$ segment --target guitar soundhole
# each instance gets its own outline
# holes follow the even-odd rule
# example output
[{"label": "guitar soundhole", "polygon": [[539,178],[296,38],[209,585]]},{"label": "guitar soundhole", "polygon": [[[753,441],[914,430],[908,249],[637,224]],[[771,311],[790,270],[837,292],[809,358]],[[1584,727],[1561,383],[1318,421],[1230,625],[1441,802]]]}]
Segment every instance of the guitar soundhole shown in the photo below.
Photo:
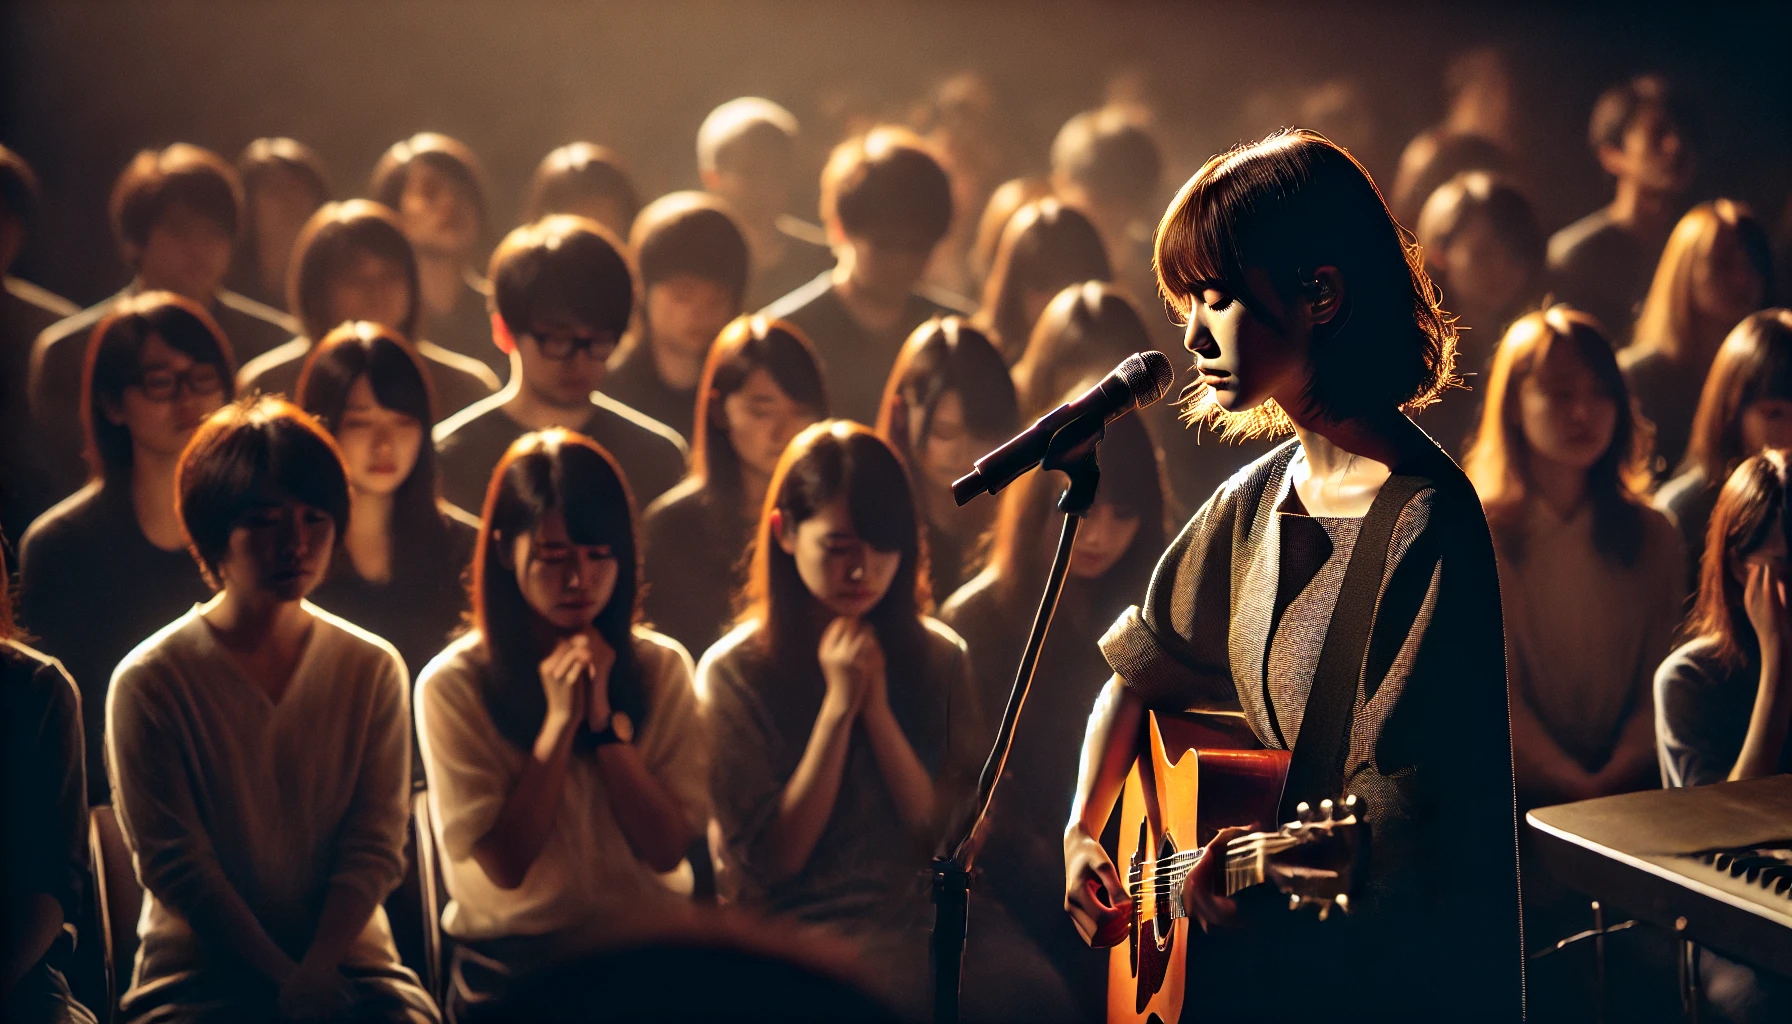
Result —
[{"label": "guitar soundhole", "polygon": [[[1161,952],[1168,950],[1176,915],[1175,894],[1171,874],[1161,871],[1154,878],[1153,885],[1155,912],[1153,923],[1157,949]],[[1177,850],[1174,839],[1166,833],[1160,845],[1156,860],[1159,865],[1175,863],[1172,859]]]},{"label": "guitar soundhole", "polygon": [[[1156,865],[1177,851],[1173,839],[1166,835],[1160,843],[1156,857],[1148,856],[1150,837],[1146,823],[1141,821],[1137,846],[1131,859],[1130,870],[1133,879],[1139,879],[1133,906],[1130,940],[1134,979],[1135,1013],[1143,1013],[1147,1005],[1162,987],[1168,972],[1173,945],[1174,905],[1167,876],[1141,879],[1141,872],[1154,872]],[[1152,906],[1152,942],[1141,941],[1141,918],[1147,899]]]}]

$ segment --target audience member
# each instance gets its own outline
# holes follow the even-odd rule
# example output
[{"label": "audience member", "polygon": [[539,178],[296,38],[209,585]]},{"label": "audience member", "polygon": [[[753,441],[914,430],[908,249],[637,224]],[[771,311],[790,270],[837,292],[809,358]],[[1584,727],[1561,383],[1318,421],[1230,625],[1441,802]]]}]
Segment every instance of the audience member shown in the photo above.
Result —
[{"label": "audience member", "polygon": [[794,322],[812,340],[823,363],[835,414],[867,424],[875,421],[879,398],[898,350],[912,331],[934,315],[969,314],[964,301],[919,284],[933,251],[952,221],[952,198],[947,174],[921,141],[903,129],[880,127],[836,147],[822,176],[822,213],[838,261],[835,267],[765,308],[767,317]]},{"label": "audience member", "polygon": [[226,407],[206,420],[181,458],[177,479],[181,525],[200,569],[218,592],[145,640],[119,666],[107,705],[107,744],[119,824],[146,892],[134,980],[120,1007],[126,1020],[314,1018],[434,1022],[439,1015],[411,972],[400,965],[381,902],[402,879],[409,804],[410,737],[405,666],[385,641],[303,599],[323,580],[349,515],[348,483],[334,445],[310,417],[283,401],[266,399]]},{"label": "audience member", "polygon": [[605,382],[607,394],[668,426],[688,440],[692,433],[699,381],[709,349],[722,329],[743,311],[749,270],[748,247],[742,230],[720,201],[700,192],[679,192],[657,199],[637,217],[629,240],[643,295],[636,331],[617,353]]},{"label": "audience member", "polygon": [[431,816],[449,897],[442,926],[456,941],[449,1013],[452,1020],[505,995],[512,978],[584,956],[678,907],[691,885],[685,854],[708,817],[707,767],[688,654],[676,642],[637,624],[641,587],[631,496],[617,464],[590,440],[560,429],[520,437],[496,468],[486,500],[474,565],[474,626],[428,666],[416,689],[417,721],[429,782]]},{"label": "audience member", "polygon": [[176,144],[161,150],[143,150],[129,163],[112,188],[109,210],[114,235],[133,277],[124,290],[44,330],[33,345],[29,374],[29,407],[42,463],[50,474],[54,500],[75,491],[88,474],[81,460],[82,364],[92,330],[120,300],[144,291],[168,290],[203,305],[222,330],[237,360],[249,360],[289,340],[297,328],[290,316],[222,288],[244,213],[241,185],[233,167],[216,154],[189,144]]},{"label": "audience member", "polygon": [[308,357],[295,392],[297,403],[332,435],[342,456],[350,491],[349,515],[328,575],[311,595],[316,604],[386,639],[398,650],[413,679],[445,645],[468,609],[463,574],[471,562],[478,520],[439,497],[435,453],[428,439],[435,422],[427,373],[421,357],[399,332],[368,321],[353,321],[332,330]]},{"label": "audience member", "polygon": [[117,663],[136,645],[208,593],[188,553],[176,503],[175,482],[179,458],[202,421],[231,398],[231,352],[215,321],[197,304],[168,292],[145,292],[119,300],[91,334],[79,407],[94,478],[83,488],[38,518],[21,541],[19,615],[44,652],[61,660],[83,691],[89,796],[94,803],[106,803],[108,779],[102,758],[107,689]]},{"label": "audience member", "polygon": [[52,485],[37,457],[36,446],[23,443],[30,430],[28,378],[33,339],[56,322],[80,312],[74,304],[22,278],[11,276],[11,271],[36,224],[41,197],[37,177],[28,163],[15,152],[0,145],[0,409],[0,531],[0,535],[14,543],[29,523],[59,495],[50,493]]},{"label": "audience member", "polygon": [[1493,47],[1476,47],[1451,57],[1443,74],[1447,108],[1443,120],[1415,136],[1402,152],[1389,194],[1389,205],[1398,222],[1410,229],[1416,224],[1421,208],[1433,191],[1455,175],[1472,169],[1506,173],[1516,144],[1513,129],[1517,107],[1509,63],[1504,53]]},{"label": "audience member", "polygon": [[1037,318],[1012,373],[1022,418],[1032,419],[1050,410],[1075,385],[1106,374],[1128,355],[1151,347],[1149,335],[1134,305],[1114,286],[1096,279],[1067,286],[1052,297]]},{"label": "audience member", "polygon": [[1771,253],[1765,230],[1744,204],[1721,199],[1695,207],[1683,217],[1667,243],[1636,324],[1632,343],[1620,355],[1621,365],[1643,413],[1656,427],[1657,478],[1678,465],[1686,450],[1700,391],[1693,383],[1703,381],[1723,339],[1746,315],[1773,304]]},{"label": "audience member", "polygon": [[368,190],[369,198],[395,211],[414,249],[421,284],[422,322],[413,336],[429,337],[445,348],[485,363],[502,380],[511,369],[505,354],[494,347],[488,312],[489,283],[478,274],[475,251],[488,224],[484,170],[477,157],[461,140],[426,131],[391,145],[374,167]]},{"label": "audience member", "polygon": [[437,424],[433,435],[440,457],[443,497],[465,509],[480,507],[495,466],[516,438],[530,431],[560,426],[592,438],[618,461],[637,500],[649,503],[684,476],[686,446],[673,430],[601,392],[607,363],[629,325],[634,306],[634,279],[621,243],[593,221],[570,215],[553,215],[513,230],[493,254],[490,266],[494,311],[489,321],[496,342],[510,357],[514,369],[506,388]]},{"label": "audience member", "polygon": [[1781,308],[1754,313],[1741,321],[1719,349],[1704,383],[1686,452],[1676,475],[1655,494],[1654,505],[1679,526],[1691,565],[1691,589],[1696,590],[1698,568],[1702,561],[1707,527],[1721,484],[1741,461],[1765,448],[1792,449],[1792,311]]},{"label": "audience member", "polygon": [[967,579],[976,543],[993,520],[994,502],[978,502],[960,507],[952,497],[951,483],[971,471],[976,459],[1004,442],[1020,428],[1019,407],[1005,361],[986,335],[958,317],[930,319],[915,330],[896,357],[877,420],[877,432],[907,466],[923,522],[928,569],[935,603],[941,602]]},{"label": "audience member", "polygon": [[[978,889],[1000,900],[1046,953],[1074,991],[1085,1019],[1100,1019],[1104,1005],[1107,955],[1087,946],[1062,908],[1063,834],[1076,785],[1077,759],[1064,754],[1080,747],[1087,714],[1109,673],[1096,641],[1144,589],[1166,541],[1168,507],[1160,457],[1143,420],[1134,415],[1110,423],[1102,449],[1104,470],[1097,502],[1079,526],[1065,584],[986,829],[987,840],[978,861],[986,883]],[[1008,701],[1019,659],[1044,587],[1064,519],[1055,502],[1064,489],[1061,475],[1037,472],[1015,483],[1002,496],[986,566],[944,604],[940,617],[967,641],[987,725],[992,731]]]},{"label": "audience member", "polygon": [[1628,340],[1638,305],[1650,287],[1650,276],[1696,173],[1697,161],[1679,97],[1666,79],[1649,73],[1607,89],[1596,101],[1590,120],[1589,143],[1603,171],[1616,181],[1613,201],[1553,234],[1548,243],[1548,262],[1558,299],[1592,314],[1620,346]]},{"label": "audience member", "polygon": [[[299,375],[316,342],[345,321],[374,321],[406,338],[414,338],[423,312],[417,258],[392,211],[378,203],[358,199],[324,205],[310,218],[295,242],[289,306],[299,321],[301,335],[245,364],[239,372],[238,387],[243,392],[295,395]],[[453,413],[499,390],[499,378],[484,362],[425,341],[415,343],[442,414]]]},{"label": "audience member", "polygon": [[[1135,303],[1153,302],[1158,294],[1152,267],[1153,229],[1160,213],[1162,158],[1155,138],[1126,109],[1111,107],[1078,114],[1063,126],[1052,143],[1050,155],[1052,187],[1059,200],[1085,214],[1101,234],[1115,277]],[[1167,322],[1150,325],[1161,349],[1173,353],[1180,339]]]},{"label": "audience member", "polygon": [[[22,633],[12,618],[9,589],[0,584],[0,726],[4,731],[6,792],[4,796],[5,944],[0,966],[0,1014],[14,1024],[95,1024],[96,1017],[74,997],[56,959],[55,946],[67,923],[84,921],[89,870],[87,789],[80,694],[59,661],[19,642]],[[4,546],[0,546],[0,582],[8,579]]]},{"label": "audience member", "polygon": [[530,223],[552,214],[568,214],[585,217],[597,222],[619,238],[626,238],[641,208],[637,191],[620,157],[606,147],[588,142],[574,142],[557,148],[544,157],[533,174],[523,221]]},{"label": "audience member", "polygon": [[314,212],[331,199],[329,176],[320,156],[311,147],[290,138],[266,137],[253,140],[237,158],[236,168],[243,184],[246,216],[243,235],[230,281],[235,289],[271,306],[296,313],[286,305],[288,270],[296,239]]},{"label": "audience member", "polygon": [[949,293],[970,296],[977,291],[968,259],[983,208],[1009,162],[1006,144],[1010,120],[999,111],[995,90],[984,73],[965,70],[946,77],[934,90],[914,123],[946,169],[952,190],[954,215],[950,228],[936,249],[923,279]]},{"label": "audience member", "polygon": [[1425,205],[1433,194],[1446,183],[1461,175],[1477,172],[1504,179],[1510,172],[1511,157],[1499,144],[1478,135],[1422,133],[1410,142],[1403,154],[1389,199],[1390,210],[1402,226],[1415,231]]},{"label": "audience member", "polygon": [[1529,201],[1512,183],[1485,172],[1473,171],[1454,176],[1430,195],[1417,219],[1417,237],[1431,278],[1441,291],[1443,304],[1455,314],[1459,340],[1455,367],[1469,393],[1446,393],[1443,400],[1424,410],[1420,423],[1453,457],[1460,458],[1481,417],[1480,396],[1494,351],[1509,325],[1523,314],[1540,306],[1545,293],[1545,240]]},{"label": "audience member", "polygon": [[974,322],[990,335],[1010,366],[1020,358],[1046,305],[1064,288],[1086,281],[1110,281],[1114,277],[1101,237],[1087,216],[1049,197],[1023,205],[1008,221],[984,288],[982,307]]},{"label": "audience member", "polygon": [[993,268],[997,252],[1008,222],[1020,208],[1036,200],[1052,196],[1050,183],[1042,177],[1021,177],[1011,179],[996,187],[983,208],[968,259],[975,293],[980,294]]},{"label": "audience member", "polygon": [[1682,605],[1683,546],[1668,519],[1646,505],[1647,449],[1609,342],[1589,315],[1560,306],[1522,317],[1504,337],[1489,375],[1486,408],[1465,468],[1488,514],[1502,580],[1515,772],[1520,805],[1537,806],[1587,799],[1653,785],[1653,724],[1649,695],[1653,672],[1670,648]]},{"label": "audience member", "polygon": [[722,331],[708,355],[699,392],[703,397],[693,432],[690,475],[648,507],[644,518],[645,574],[651,583],[643,606],[654,627],[684,644],[688,650],[701,652],[720,639],[729,626],[745,560],[773,472],[790,439],[827,414],[827,399],[817,358],[807,339],[790,323],[755,316],[739,318]]},{"label": "audience member", "polygon": [[788,214],[796,164],[797,119],[784,107],[763,98],[744,97],[719,105],[704,119],[697,136],[697,161],[702,187],[726,201],[739,220],[751,253],[752,278],[747,290],[745,309],[761,309],[833,267],[834,259],[824,229]]}]

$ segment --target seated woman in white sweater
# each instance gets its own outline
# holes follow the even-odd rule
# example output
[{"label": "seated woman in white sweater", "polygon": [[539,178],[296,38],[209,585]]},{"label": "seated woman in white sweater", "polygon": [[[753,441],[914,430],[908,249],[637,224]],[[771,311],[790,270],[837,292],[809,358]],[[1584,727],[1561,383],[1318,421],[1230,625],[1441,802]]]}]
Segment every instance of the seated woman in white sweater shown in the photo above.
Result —
[{"label": "seated woman in white sweater", "polygon": [[151,636],[126,657],[114,674],[107,710],[107,743],[115,806],[148,898],[133,984],[122,1000],[126,1020],[263,1020],[275,1017],[431,1022],[439,1016],[413,974],[400,965],[381,903],[403,876],[410,765],[406,669],[391,645],[303,600],[324,577],[348,511],[347,484],[337,449],[311,417],[285,402],[264,399],[227,406],[202,423],[180,460],[176,486],[183,531],[215,596]]},{"label": "seated woman in white sweater", "polygon": [[435,835],[450,899],[442,925],[457,941],[448,1014],[454,1020],[500,999],[521,971],[547,968],[624,940],[639,925],[655,926],[687,904],[691,877],[684,858],[707,818],[707,762],[698,724],[690,658],[677,642],[636,624],[641,590],[632,497],[614,460],[589,438],[556,428],[518,438],[499,462],[489,486],[473,564],[474,628],[426,666],[417,685],[416,708]]}]

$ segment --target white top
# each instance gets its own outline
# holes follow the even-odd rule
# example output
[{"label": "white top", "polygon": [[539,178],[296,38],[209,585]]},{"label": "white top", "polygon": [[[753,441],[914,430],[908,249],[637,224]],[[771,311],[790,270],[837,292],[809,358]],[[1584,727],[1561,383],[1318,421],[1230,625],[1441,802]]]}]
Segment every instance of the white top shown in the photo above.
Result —
[{"label": "white top", "polygon": [[[663,877],[635,857],[613,814],[603,775],[593,754],[574,750],[550,837],[517,889],[503,890],[491,882],[473,856],[474,847],[492,829],[530,754],[504,739],[486,710],[481,690],[493,666],[477,632],[459,638],[422,670],[416,690],[417,727],[428,781],[432,827],[450,901],[443,915],[443,929],[460,940],[579,933],[601,936],[606,929],[655,908],[686,902],[691,885],[688,864]],[[691,658],[675,640],[639,627],[633,632],[648,710],[633,739],[649,771],[682,808],[694,835],[701,835],[708,818],[707,761],[693,691]]]},{"label": "white top", "polygon": [[411,764],[406,667],[388,642],[306,602],[314,622],[290,683],[277,705],[240,671],[196,606],[127,654],[113,675],[107,705],[107,749],[117,817],[148,896],[139,925],[138,987],[173,972],[209,966],[195,936],[217,935],[218,913],[231,902],[243,903],[277,944],[296,959],[308,948],[329,889],[336,884],[361,889],[377,908],[344,962],[386,966],[398,961],[381,903],[403,878]]}]

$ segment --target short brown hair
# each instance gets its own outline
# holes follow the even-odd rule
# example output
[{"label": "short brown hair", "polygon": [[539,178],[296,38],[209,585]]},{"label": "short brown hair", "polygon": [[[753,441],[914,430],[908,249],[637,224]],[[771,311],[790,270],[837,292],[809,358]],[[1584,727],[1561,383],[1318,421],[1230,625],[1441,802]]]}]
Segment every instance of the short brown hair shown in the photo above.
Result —
[{"label": "short brown hair", "polygon": [[722,202],[707,193],[690,191],[667,194],[647,206],[635,219],[628,239],[635,258],[643,290],[674,276],[689,274],[724,287],[740,304],[745,294],[750,268],[749,248],[740,225]]},{"label": "short brown hair", "polygon": [[906,129],[884,126],[841,143],[833,150],[821,178],[821,206],[824,222],[837,223],[846,234],[912,248],[931,248],[945,237],[953,217],[953,202],[948,174],[923,140]]},{"label": "short brown hair", "polygon": [[214,365],[221,376],[226,400],[234,394],[234,360],[227,339],[209,312],[191,300],[167,291],[149,291],[128,297],[114,304],[90,335],[83,364],[81,419],[86,431],[86,449],[93,476],[123,485],[133,470],[133,447],[129,430],[105,415],[106,404],[122,402],[125,389],[139,382],[141,350],[152,334],[196,362]]},{"label": "short brown hair", "polygon": [[313,417],[283,399],[263,396],[235,401],[212,414],[198,429],[181,456],[176,475],[176,510],[191,551],[209,585],[221,589],[218,567],[228,552],[230,534],[250,508],[252,499],[265,487],[271,487],[332,516],[338,545],[345,536],[349,511],[349,490],[341,454],[332,438]]},{"label": "short brown hair", "polygon": [[225,233],[235,238],[243,218],[243,190],[236,170],[218,154],[191,144],[177,143],[160,150],[141,150],[127,165],[114,184],[109,201],[110,220],[119,242],[141,247],[169,207],[184,204],[217,224]]},{"label": "short brown hair", "polygon": [[1743,448],[1742,416],[1749,405],[1764,398],[1792,400],[1792,310],[1777,308],[1752,313],[1734,327],[1721,345],[1706,376],[1680,473],[1696,467],[1704,472],[1707,486],[1716,487],[1741,460],[1754,453]]},{"label": "short brown hair", "polygon": [[[1173,309],[1186,314],[1196,293],[1217,283],[1259,319],[1273,326],[1278,320],[1257,300],[1246,278],[1246,268],[1259,268],[1285,303],[1293,303],[1319,266],[1336,266],[1345,280],[1344,306],[1332,322],[1315,331],[1310,357],[1313,368],[1307,396],[1322,415],[1342,420],[1388,408],[1422,409],[1453,381],[1457,338],[1414,245],[1395,222],[1370,175],[1351,154],[1315,131],[1291,128],[1210,159],[1181,189],[1162,218],[1156,235],[1155,262],[1161,295]],[[1209,424],[1231,438],[1288,433],[1293,421],[1270,400],[1253,410],[1227,414],[1212,402],[1210,390],[1197,383],[1184,390],[1185,419]]]},{"label": "short brown hair", "polygon": [[556,148],[544,157],[534,172],[525,208],[524,221],[533,221],[550,214],[571,212],[579,199],[604,198],[615,200],[625,224],[634,221],[641,207],[637,190],[620,156],[606,147],[588,142],[575,142]]},{"label": "short brown hair", "polygon": [[512,230],[492,254],[488,272],[492,288],[492,306],[514,336],[527,332],[538,317],[564,314],[591,330],[613,332],[618,338],[628,329],[634,301],[634,276],[621,243],[597,222],[571,215],[553,215]]},{"label": "short brown hair", "polygon": [[421,132],[390,146],[377,163],[370,178],[369,193],[373,199],[395,210],[399,207],[411,167],[415,163],[428,164],[455,182],[466,194],[474,206],[482,229],[487,221],[485,173],[482,164],[469,146],[457,139],[436,132]]},{"label": "short brown hair", "polygon": [[314,213],[297,235],[288,272],[287,305],[299,320],[306,337],[318,342],[338,325],[328,322],[328,300],[330,283],[355,254],[367,253],[398,265],[406,279],[410,297],[404,322],[385,325],[412,339],[416,334],[421,311],[419,273],[414,251],[395,214],[388,207],[362,198],[325,204]]}]

